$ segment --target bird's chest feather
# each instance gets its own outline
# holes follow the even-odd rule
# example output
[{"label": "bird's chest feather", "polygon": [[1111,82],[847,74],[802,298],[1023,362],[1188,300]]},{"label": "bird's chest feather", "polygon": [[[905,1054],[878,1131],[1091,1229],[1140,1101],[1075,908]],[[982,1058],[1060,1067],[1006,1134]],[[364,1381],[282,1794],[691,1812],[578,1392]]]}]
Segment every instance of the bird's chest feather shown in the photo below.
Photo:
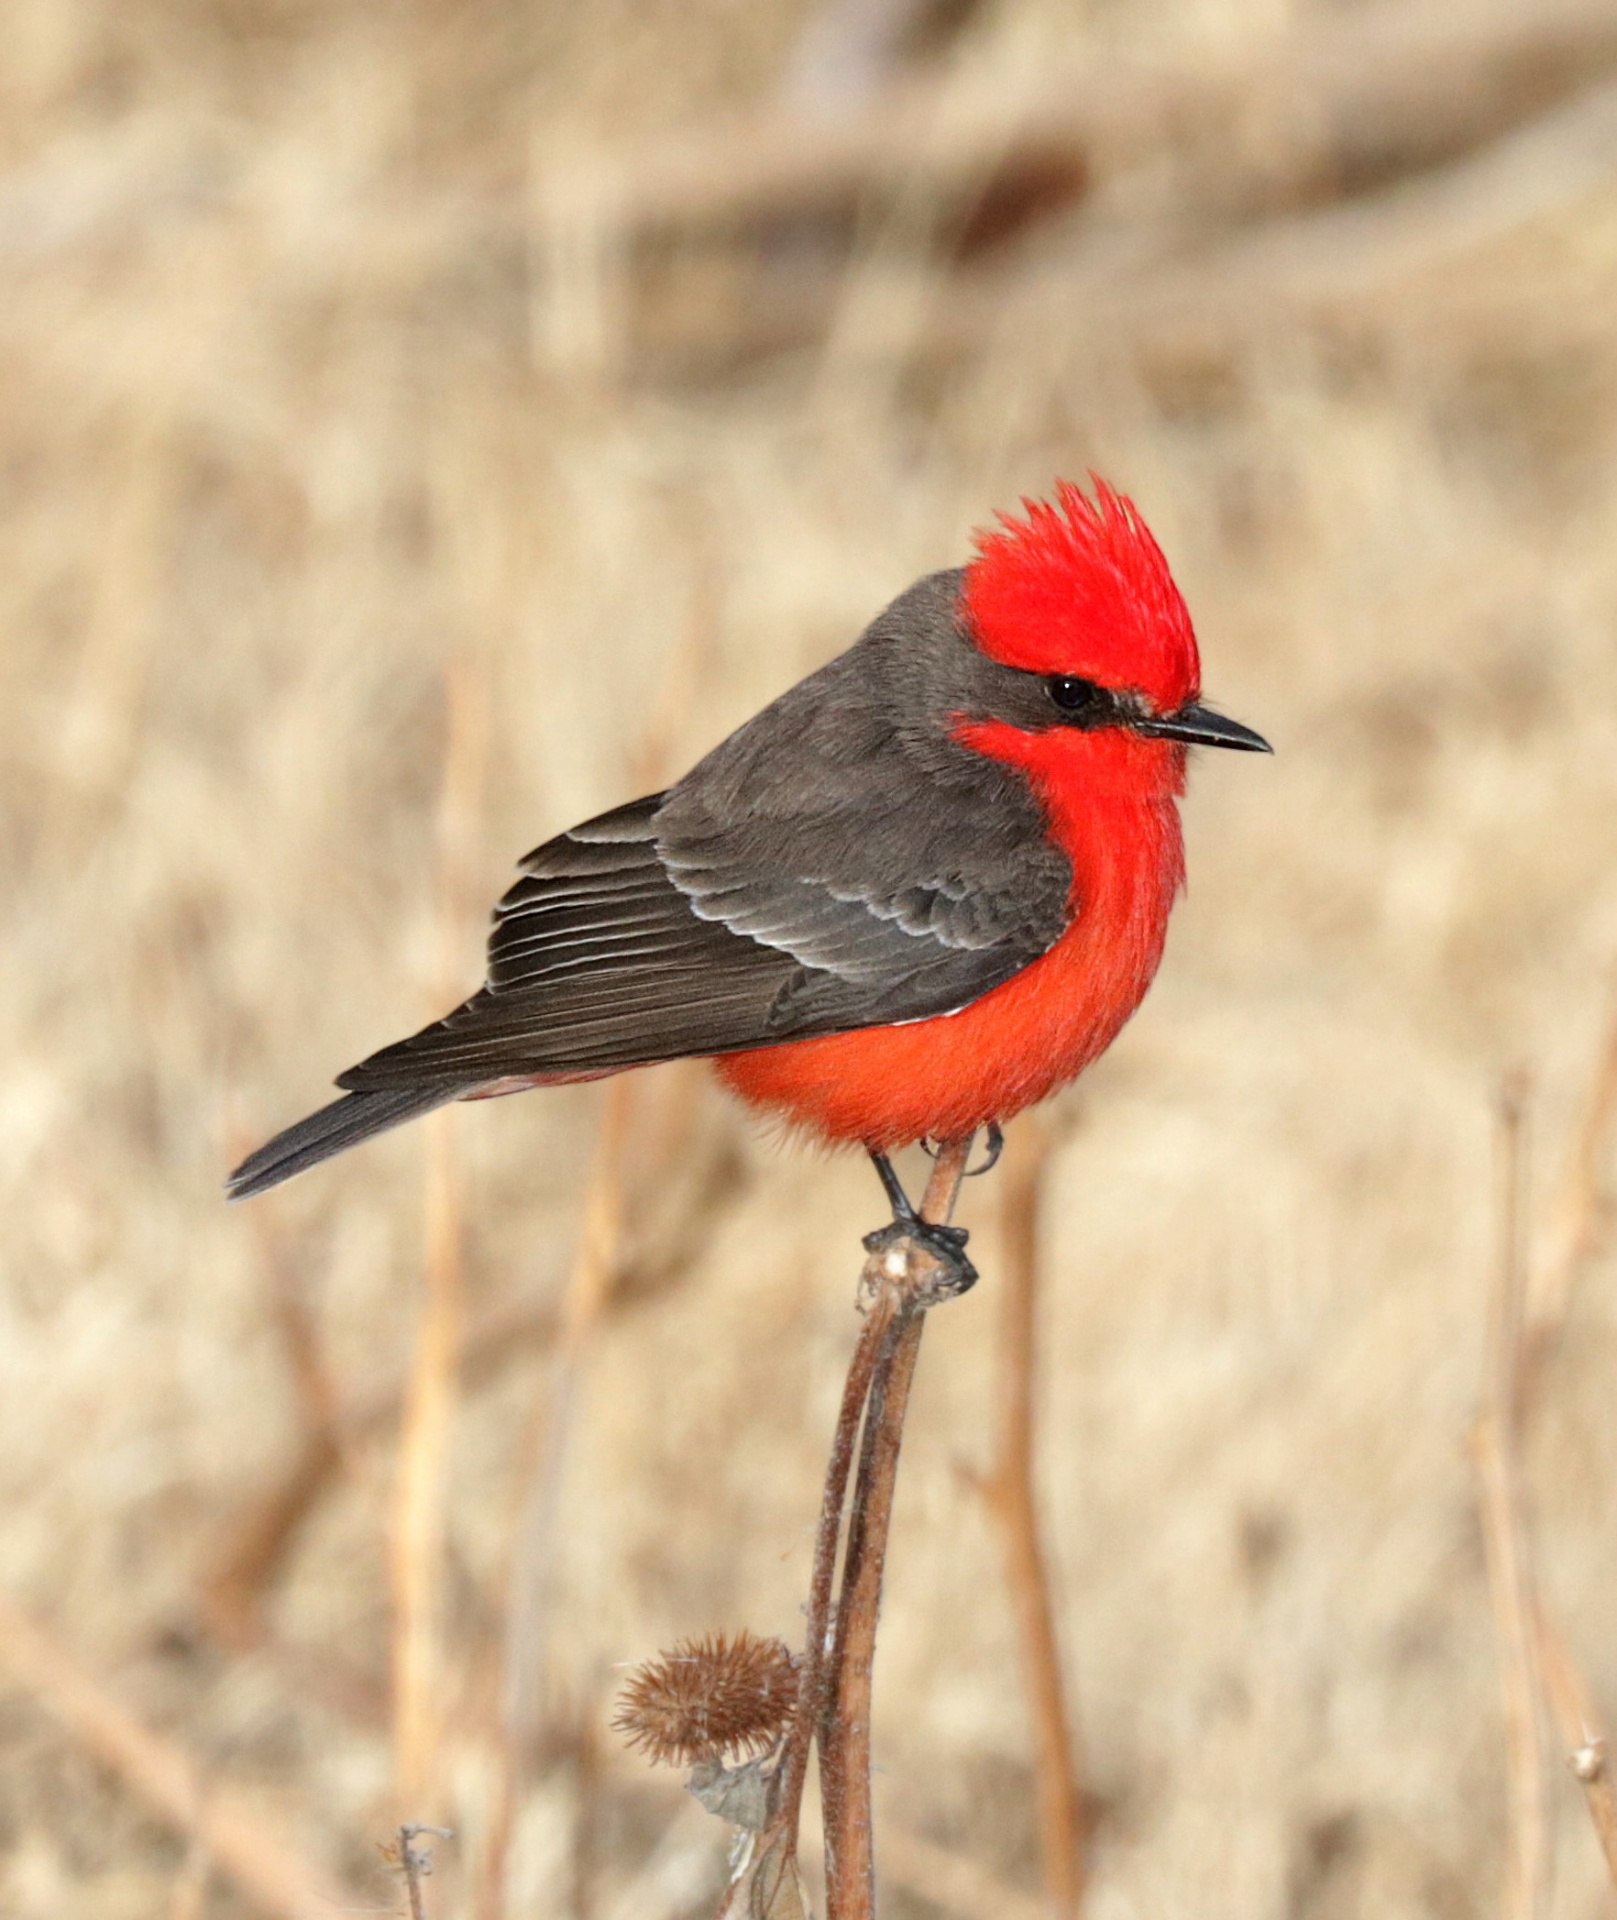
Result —
[{"label": "bird's chest feather", "polygon": [[1144,764],[1107,762],[1057,741],[1056,753],[1024,769],[1039,793],[1052,833],[1072,863],[1072,922],[1057,943],[1008,981],[955,1013],[900,1025],[790,1043],[721,1060],[719,1070],[743,1097],[824,1138],[887,1147],[920,1137],[959,1135],[1016,1113],[1076,1076],[1108,1046],[1143,998],[1161,958],[1169,912],[1183,878],[1183,849],[1177,810],[1179,767],[1158,755]]}]

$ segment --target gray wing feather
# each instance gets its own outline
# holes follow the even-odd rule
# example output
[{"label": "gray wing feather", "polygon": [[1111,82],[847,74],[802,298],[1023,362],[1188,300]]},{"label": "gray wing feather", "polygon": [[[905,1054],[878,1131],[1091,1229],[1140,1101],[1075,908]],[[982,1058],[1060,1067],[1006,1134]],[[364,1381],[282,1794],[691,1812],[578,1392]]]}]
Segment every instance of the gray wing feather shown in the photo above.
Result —
[{"label": "gray wing feather", "polygon": [[[855,647],[730,737],[671,790],[619,807],[533,850],[494,914],[487,987],[445,1019],[347,1071],[338,1085],[361,1091],[440,1080],[578,1074],[929,1017],[957,1010],[1008,979],[1055,941],[1069,922],[1071,873],[1027,784],[1009,770],[934,735],[919,748],[892,730],[870,658]],[[947,591],[933,580],[894,605],[889,619],[910,600]],[[882,642],[880,622],[861,645]]]}]

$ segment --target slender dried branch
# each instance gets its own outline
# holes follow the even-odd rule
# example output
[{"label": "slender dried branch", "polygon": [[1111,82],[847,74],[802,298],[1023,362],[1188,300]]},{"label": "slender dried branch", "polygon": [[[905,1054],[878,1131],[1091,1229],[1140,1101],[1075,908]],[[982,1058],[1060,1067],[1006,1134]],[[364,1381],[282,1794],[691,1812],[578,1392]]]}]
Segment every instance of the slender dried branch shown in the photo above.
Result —
[{"label": "slender dried branch", "polygon": [[826,1704],[831,1645],[831,1608],[843,1511],[856,1443],[874,1372],[892,1325],[897,1303],[889,1291],[883,1291],[871,1302],[846,1377],[825,1480],[811,1575],[806,1643],[800,1669],[799,1700],[782,1765],[780,1799],[772,1831],[785,1833],[794,1854],[810,1751]]},{"label": "slender dried branch", "polygon": [[1613,1787],[1608,1760],[1607,1743],[1603,1737],[1587,1738],[1570,1756],[1571,1770],[1582,1786],[1611,1879],[1617,1888],[1617,1791]]},{"label": "slender dried branch", "polygon": [[1610,1778],[1607,1735],[1586,1682],[1553,1616],[1541,1600],[1535,1611],[1534,1626],[1547,1698],[1573,1775],[1579,1781],[1613,1885],[1617,1889],[1617,1793]]},{"label": "slender dried branch", "polygon": [[862,1920],[874,1910],[874,1879],[870,1771],[870,1718],[875,1636],[884,1559],[903,1424],[919,1348],[922,1317],[908,1315],[900,1304],[887,1328],[877,1355],[864,1414],[858,1470],[851,1506],[833,1641],[818,1727],[829,1920]]},{"label": "slender dried branch", "polygon": [[[425,1214],[425,1288],[418,1326],[414,1367],[404,1409],[390,1550],[393,1598],[394,1761],[397,1790],[407,1804],[430,1793],[443,1683],[441,1596],[447,1523],[447,1476],[457,1394],[464,1284],[461,1181],[452,1110],[443,1109],[427,1119],[428,1171]],[[486,757],[486,712],[481,681],[462,661],[445,674],[447,724],[439,808],[440,999],[451,998],[477,803]]]},{"label": "slender dried branch", "polygon": [[[871,1783],[871,1711],[875,1649],[887,1545],[907,1405],[936,1266],[921,1248],[912,1245],[898,1262],[889,1253],[874,1256],[867,1267],[867,1281],[894,1298],[891,1323],[883,1337],[872,1381],[852,1502],[831,1664],[818,1730],[822,1770],[829,1920],[873,1920],[875,1894]],[[941,1146],[921,1208],[923,1219],[947,1223],[953,1211],[972,1146],[969,1136]]]},{"label": "slender dried branch", "polygon": [[453,1838],[453,1828],[407,1822],[398,1829],[397,1852],[399,1868],[405,1883],[411,1920],[427,1920],[424,1882],[433,1872],[433,1860],[430,1848],[419,1847],[416,1843],[423,1835],[447,1839]]},{"label": "slender dried branch", "polygon": [[[919,1338],[926,1283],[936,1278],[931,1258],[914,1246],[904,1255],[893,1249],[868,1259],[859,1284],[865,1318],[846,1376],[829,1458],[815,1543],[798,1698],[776,1778],[775,1806],[769,1825],[727,1889],[717,1917],[789,1915],[800,1898],[797,1861],[801,1805],[811,1747],[820,1744],[828,1881],[840,1871],[838,1844],[849,1823],[863,1822],[864,1887],[869,1887],[869,1687],[882,1568],[903,1413]],[[968,1141],[948,1143],[940,1153],[921,1206],[923,1219],[946,1223],[952,1212],[971,1146]],[[863,1416],[865,1439],[851,1513],[840,1604],[832,1606],[843,1511]],[[863,1708],[849,1748],[847,1709],[858,1704],[862,1690]],[[842,1883],[838,1881],[830,1912],[841,1920]]]},{"label": "slender dried branch", "polygon": [[449,1113],[431,1115],[426,1218],[426,1290],[418,1329],[416,1357],[403,1417],[391,1543],[394,1625],[392,1651],[395,1774],[398,1793],[408,1803],[430,1793],[442,1688],[441,1589],[445,1544],[448,1455],[453,1427],[460,1332],[462,1279],[459,1180]]},{"label": "slender dried branch", "polygon": [[1510,1084],[1499,1102],[1499,1242],[1483,1404],[1473,1430],[1472,1447],[1478,1473],[1485,1553],[1501,1656],[1505,1696],[1508,1782],[1508,1860],[1504,1910],[1508,1920],[1538,1920],[1546,1912],[1552,1866],[1552,1826],[1546,1744],[1541,1712],[1540,1662],[1529,1531],[1520,1454],[1522,1324],[1525,1282],[1523,1248],[1525,1134],[1522,1087]]},{"label": "slender dried branch", "polygon": [[1549,1256],[1532,1278],[1524,1330],[1524,1392],[1530,1397],[1567,1317],[1576,1283],[1585,1266],[1598,1252],[1609,1229],[1611,1212],[1607,1190],[1613,1135],[1617,1128],[1617,1000],[1615,996],[1557,1197]]},{"label": "slender dried branch", "polygon": [[118,1778],[145,1806],[182,1836],[258,1911],[290,1920],[317,1920],[351,1908],[351,1896],[300,1856],[289,1837],[276,1831],[271,1821],[227,1791],[211,1785],[200,1767],[184,1750],[131,1715],[40,1621],[0,1598],[0,1663],[17,1685],[49,1712],[94,1759]]},{"label": "slender dried branch", "polygon": [[998,1388],[1000,1423],[997,1459],[982,1488],[1002,1536],[1007,1578],[1022,1654],[1032,1739],[1043,1877],[1049,1912],[1067,1920],[1081,1908],[1086,1876],[1084,1816],[1078,1757],[1035,1488],[1036,1448],[1035,1371],[1039,1273],[1038,1225],[1043,1180],[1057,1136],[1037,1115],[1030,1115],[1018,1127],[1015,1149],[1003,1176],[1004,1266]]},{"label": "slender dried branch", "polygon": [[607,1089],[590,1173],[586,1183],[580,1239],[566,1287],[543,1407],[528,1442],[523,1500],[508,1579],[498,1749],[498,1789],[478,1909],[486,1920],[498,1920],[504,1909],[504,1890],[521,1791],[537,1739],[544,1691],[554,1543],[563,1488],[566,1453],[577,1404],[580,1375],[612,1287],[623,1231],[626,1157],[635,1083],[620,1077]]}]

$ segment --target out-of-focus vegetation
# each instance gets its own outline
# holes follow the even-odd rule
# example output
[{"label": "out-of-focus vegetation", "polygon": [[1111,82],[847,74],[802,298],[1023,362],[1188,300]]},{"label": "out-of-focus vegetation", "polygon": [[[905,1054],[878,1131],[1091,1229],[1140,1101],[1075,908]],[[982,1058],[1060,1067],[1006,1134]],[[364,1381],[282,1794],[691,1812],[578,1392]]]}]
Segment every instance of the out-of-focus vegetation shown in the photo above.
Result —
[{"label": "out-of-focus vegetation", "polygon": [[[896,5],[15,0],[0,75],[0,835],[7,899],[0,1134],[0,1910],[21,1920],[239,1914],[307,1896],[399,1905],[377,1845],[402,1818],[455,1826],[431,1890],[439,1915],[700,1916],[721,1882],[720,1828],[605,1734],[617,1668],[681,1637],[744,1627],[793,1639],[873,1182],[862,1164],[775,1150],[693,1069],[457,1111],[234,1212],[217,1190],[236,1153],[316,1102],[332,1073],[476,984],[482,914],[526,846],[682,766],[1018,497],[1092,467],[1135,496],[1173,560],[1199,626],[1209,693],[1275,740],[1277,759],[1199,766],[1188,808],[1191,880],[1160,983],[1115,1052],[1061,1105],[1043,1212],[1043,1491],[1094,1816],[1094,1920],[1422,1920],[1496,1912],[1505,1828],[1503,1703],[1466,1432],[1479,1393],[1495,1220],[1489,1106],[1506,1062],[1534,1074],[1533,1272],[1557,1272],[1554,1186],[1601,1052],[1617,938],[1617,20],[1607,3],[1275,5],[1253,0]],[[973,1477],[990,1444],[995,1185],[967,1195],[984,1284],[933,1324],[906,1447],[877,1689],[878,1819],[892,1920],[1038,1911],[1027,1722],[995,1540]],[[1539,1578],[1596,1701],[1617,1712],[1611,1569],[1617,1546],[1617,1268],[1594,1234],[1525,1427]],[[1581,1920],[1610,1898],[1576,1790],[1554,1770],[1558,1917]]]}]

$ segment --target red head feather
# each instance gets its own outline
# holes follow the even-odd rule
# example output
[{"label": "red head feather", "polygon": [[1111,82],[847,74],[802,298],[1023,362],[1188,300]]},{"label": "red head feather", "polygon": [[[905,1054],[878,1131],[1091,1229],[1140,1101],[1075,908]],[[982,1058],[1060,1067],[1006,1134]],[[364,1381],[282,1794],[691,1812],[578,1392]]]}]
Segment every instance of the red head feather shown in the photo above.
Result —
[{"label": "red head feather", "polygon": [[1059,482],[1056,504],[1023,499],[1024,520],[1001,513],[999,529],[976,534],[977,557],[966,571],[965,605],[978,645],[993,658],[1018,669],[1082,677],[1114,689],[1139,689],[1157,711],[1173,711],[1195,700],[1199,692],[1199,656],[1189,615],[1159,547],[1131,502],[1092,473],[1093,501],[1071,483]]}]

